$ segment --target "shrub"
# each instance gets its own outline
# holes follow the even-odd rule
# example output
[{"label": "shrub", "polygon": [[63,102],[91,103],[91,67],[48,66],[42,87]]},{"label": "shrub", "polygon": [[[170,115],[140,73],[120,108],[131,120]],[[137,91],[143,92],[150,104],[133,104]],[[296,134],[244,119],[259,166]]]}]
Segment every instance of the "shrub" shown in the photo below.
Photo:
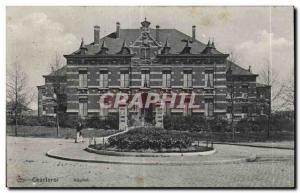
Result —
[{"label": "shrub", "polygon": [[[55,126],[56,124],[56,119],[53,117],[48,117],[30,116],[26,116],[22,115],[24,116],[19,116],[18,121],[18,125],[31,126]],[[8,117],[7,120],[7,124],[15,125],[15,121],[13,117]]]},{"label": "shrub", "polygon": [[77,125],[79,120],[78,121],[78,116],[74,115],[68,115],[64,114],[64,115],[59,116],[60,120],[60,125],[63,127],[72,128],[76,128]]},{"label": "shrub", "polygon": [[[225,131],[227,126],[227,121],[221,118],[216,117],[216,118],[211,119],[207,119],[203,116],[199,115],[188,115],[190,116],[175,115],[169,116],[171,115],[166,115],[164,118],[164,128],[168,130],[179,130],[195,132],[206,131],[210,130],[220,132]],[[210,126],[210,128],[207,127]]]},{"label": "shrub", "polygon": [[[83,125],[84,123],[83,127],[86,128],[105,129],[113,129],[117,130],[119,126],[118,114],[110,114],[110,115],[104,118],[98,117],[99,116],[93,117],[89,117],[85,119],[84,118]],[[68,115],[66,116],[61,116],[60,125],[64,127],[76,128],[77,124],[78,124],[79,118],[77,115]]]},{"label": "shrub", "polygon": [[249,118],[241,119],[241,120],[237,122],[236,126],[236,130],[239,132],[243,133],[256,132],[263,132],[267,130],[267,118],[265,117],[257,117],[253,118],[251,117],[247,117]]}]

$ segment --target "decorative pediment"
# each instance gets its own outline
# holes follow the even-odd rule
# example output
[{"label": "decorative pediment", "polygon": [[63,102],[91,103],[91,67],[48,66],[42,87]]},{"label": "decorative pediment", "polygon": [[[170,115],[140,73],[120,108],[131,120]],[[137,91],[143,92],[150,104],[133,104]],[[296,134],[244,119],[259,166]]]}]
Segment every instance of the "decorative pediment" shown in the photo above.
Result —
[{"label": "decorative pediment", "polygon": [[142,46],[149,47],[161,47],[161,46],[150,34],[150,33],[143,31],[141,31],[141,35],[129,46],[132,47],[144,47]]}]

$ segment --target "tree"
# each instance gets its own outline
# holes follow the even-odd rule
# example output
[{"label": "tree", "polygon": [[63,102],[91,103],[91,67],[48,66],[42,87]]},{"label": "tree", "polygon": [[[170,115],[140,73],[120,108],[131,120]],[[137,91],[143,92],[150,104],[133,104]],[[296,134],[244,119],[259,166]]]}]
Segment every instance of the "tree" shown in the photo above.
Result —
[{"label": "tree", "polygon": [[56,109],[55,113],[56,115],[56,120],[57,136],[59,136],[59,127],[60,129],[59,122],[59,118],[61,107],[61,97],[63,93],[61,88],[61,84],[62,80],[60,76],[59,78],[58,70],[63,67],[61,57],[58,52],[56,52],[54,60],[49,66],[50,66],[51,73],[52,73],[54,77],[53,82],[53,92],[52,94],[54,102],[55,100]]},{"label": "tree", "polygon": [[271,65],[269,61],[267,59],[266,61],[262,68],[260,72],[259,80],[261,83],[266,85],[272,87],[271,92],[271,97],[270,99],[272,104],[275,109],[278,104],[278,101],[282,95],[282,92],[284,88],[284,84],[279,81],[279,77],[278,72],[271,68]]},{"label": "tree", "polygon": [[267,125],[267,135],[269,138],[270,134],[270,124],[272,109],[272,105],[275,106],[272,104],[278,105],[278,102],[282,95],[282,92],[284,88],[284,84],[280,83],[278,79],[278,74],[275,70],[271,68],[271,64],[270,63],[267,59],[261,70],[259,78],[260,78],[260,82],[270,87],[271,91],[271,95],[268,102],[268,113],[267,120],[268,118]]},{"label": "tree", "polygon": [[51,62],[49,66],[50,68],[50,72],[52,73],[56,73],[57,69],[58,70],[63,66],[62,59],[59,53],[57,52],[56,51],[55,56],[53,60],[53,62]]},{"label": "tree", "polygon": [[[295,103],[295,96],[294,73],[292,73],[287,80],[284,81],[283,85],[284,85],[281,96],[281,104],[280,109],[288,110],[293,111],[294,111]],[[291,77],[293,78],[290,78]]]},{"label": "tree", "polygon": [[7,103],[10,104],[12,112],[13,112],[13,117],[15,125],[15,134],[17,137],[18,133],[18,125],[19,119],[23,112],[29,109],[28,107],[33,100],[34,98],[34,92],[32,92],[33,89],[28,87],[27,77],[29,77],[27,75],[20,64],[15,63],[12,70],[7,73]]},{"label": "tree", "polygon": [[295,97],[294,99],[295,95],[294,82],[293,80],[287,80],[284,85],[285,85],[283,91],[282,97],[283,101],[282,107],[284,107],[286,109],[294,111],[295,103]]}]

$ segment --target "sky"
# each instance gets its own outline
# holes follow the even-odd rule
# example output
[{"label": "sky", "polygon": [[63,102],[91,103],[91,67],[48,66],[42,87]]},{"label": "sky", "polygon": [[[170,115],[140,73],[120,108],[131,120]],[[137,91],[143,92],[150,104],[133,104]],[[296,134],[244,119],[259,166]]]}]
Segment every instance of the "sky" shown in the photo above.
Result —
[{"label": "sky", "polygon": [[[139,28],[145,16],[154,29],[157,24],[162,28],[174,28],[187,34],[192,35],[192,26],[196,24],[196,38],[200,41],[206,43],[209,39],[214,39],[216,48],[223,53],[232,54],[235,62],[246,69],[250,65],[253,72],[259,74],[268,62],[271,66],[273,74],[277,74],[278,81],[294,80],[293,74],[294,70],[294,22],[293,7],[170,7],[147,7],[143,6],[137,7],[101,7],[97,6],[89,7],[55,6],[41,7],[35,6],[11,7],[7,6],[6,11],[6,68],[8,73],[16,63],[20,64],[28,75],[28,85],[37,93],[36,86],[44,84],[43,76],[50,72],[49,64],[54,62],[56,53],[61,55],[70,53],[78,49],[82,38],[84,38],[85,43],[91,43],[93,39],[93,26],[98,24],[101,28],[100,37],[115,31],[116,22],[121,22],[121,28]],[[31,105],[32,109],[37,109],[37,99]]]}]

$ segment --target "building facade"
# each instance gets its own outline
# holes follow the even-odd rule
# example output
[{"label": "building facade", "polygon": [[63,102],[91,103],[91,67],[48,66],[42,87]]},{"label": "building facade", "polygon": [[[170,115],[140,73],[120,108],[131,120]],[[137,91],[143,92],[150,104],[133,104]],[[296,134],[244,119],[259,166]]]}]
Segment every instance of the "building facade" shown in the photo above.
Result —
[{"label": "building facade", "polygon": [[[94,26],[94,42],[86,45],[83,39],[78,50],[65,56],[68,64],[54,73],[44,76],[46,84],[38,87],[39,92],[39,115],[54,116],[57,109],[57,99],[64,108],[58,108],[66,114],[83,117],[92,116],[105,116],[111,113],[117,113],[119,108],[101,109],[99,102],[100,96],[106,93],[128,93],[131,97],[136,93],[186,93],[194,93],[200,107],[196,109],[189,109],[187,105],[183,109],[169,108],[166,102],[165,113],[176,114],[201,114],[207,116],[220,116],[226,118],[234,117],[238,119],[262,114],[269,111],[266,107],[270,96],[270,88],[256,82],[257,74],[253,74],[250,69],[244,69],[228,60],[228,54],[222,53],[216,49],[214,41],[210,41],[205,44],[196,39],[196,26],[191,27],[191,37],[175,29],[163,29],[156,25],[154,29],[150,27],[151,23],[145,19],[139,29],[122,29],[120,23],[116,22],[116,31],[100,39],[100,26]],[[141,109],[133,108],[128,111],[134,114],[140,114]],[[52,97],[59,83],[60,98],[57,93]]]}]

